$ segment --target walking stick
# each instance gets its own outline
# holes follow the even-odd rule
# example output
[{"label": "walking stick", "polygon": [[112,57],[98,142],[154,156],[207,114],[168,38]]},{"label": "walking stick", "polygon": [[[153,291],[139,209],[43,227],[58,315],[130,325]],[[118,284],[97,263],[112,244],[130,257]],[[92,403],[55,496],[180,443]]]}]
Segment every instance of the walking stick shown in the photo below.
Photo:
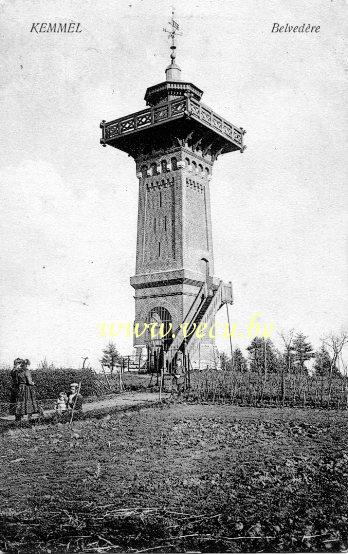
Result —
[{"label": "walking stick", "polygon": [[70,421],[69,425],[71,426],[73,419],[75,409],[78,395],[79,395],[81,387],[81,380],[78,385],[78,389],[76,394],[74,404],[72,410]]}]

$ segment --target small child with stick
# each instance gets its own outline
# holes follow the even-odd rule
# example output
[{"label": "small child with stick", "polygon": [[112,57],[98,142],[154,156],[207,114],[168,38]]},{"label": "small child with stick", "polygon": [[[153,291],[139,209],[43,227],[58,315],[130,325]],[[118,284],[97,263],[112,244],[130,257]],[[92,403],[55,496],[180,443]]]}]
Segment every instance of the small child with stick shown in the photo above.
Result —
[{"label": "small child with stick", "polygon": [[80,387],[78,383],[72,383],[70,386],[70,393],[68,397],[67,407],[69,411],[73,411],[78,413],[82,413],[83,401],[83,397],[80,393]]}]

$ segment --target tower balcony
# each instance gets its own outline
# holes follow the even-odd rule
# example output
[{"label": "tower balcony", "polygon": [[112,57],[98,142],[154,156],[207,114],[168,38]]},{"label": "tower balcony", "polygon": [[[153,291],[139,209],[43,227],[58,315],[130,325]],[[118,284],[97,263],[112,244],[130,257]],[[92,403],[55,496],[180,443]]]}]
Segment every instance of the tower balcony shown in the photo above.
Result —
[{"label": "tower balcony", "polygon": [[108,122],[102,121],[100,125],[102,132],[102,137],[100,141],[103,146],[109,145],[126,152],[135,158],[144,151],[148,145],[163,144],[165,136],[174,137],[184,145],[186,139],[190,137],[191,143],[198,144],[203,151],[210,150],[218,154],[239,150],[243,152],[244,148],[243,141],[244,130],[228,122],[208,107],[191,97],[174,99],[132,114]]}]

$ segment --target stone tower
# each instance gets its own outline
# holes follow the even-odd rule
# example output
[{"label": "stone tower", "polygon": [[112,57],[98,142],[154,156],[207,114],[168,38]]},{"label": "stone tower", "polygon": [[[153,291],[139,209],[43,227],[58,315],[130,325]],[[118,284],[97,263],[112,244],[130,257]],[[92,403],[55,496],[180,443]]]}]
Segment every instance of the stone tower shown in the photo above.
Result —
[{"label": "stone tower", "polygon": [[136,173],[139,180],[139,194],[135,275],[129,280],[135,292],[135,321],[142,330],[145,323],[157,322],[173,332],[168,334],[164,340],[152,339],[149,332],[134,338],[134,345],[139,353],[150,346],[158,352],[159,345],[164,349],[167,368],[175,360],[178,352],[190,351],[192,367],[216,367],[217,363],[213,340],[207,336],[202,340],[184,338],[180,329],[183,322],[196,323],[203,321],[211,325],[218,310],[224,302],[232,303],[231,285],[227,285],[214,277],[214,266],[210,198],[210,185],[213,165],[219,155],[238,150],[243,152],[243,130],[229,123],[201,103],[202,91],[194,85],[181,79],[181,71],[175,61],[175,33],[178,26],[172,18],[172,31],[171,62],[166,71],[166,80],[146,90],[145,99],[148,109],[108,122],[102,121],[102,146],[110,145],[132,155],[136,164]]}]

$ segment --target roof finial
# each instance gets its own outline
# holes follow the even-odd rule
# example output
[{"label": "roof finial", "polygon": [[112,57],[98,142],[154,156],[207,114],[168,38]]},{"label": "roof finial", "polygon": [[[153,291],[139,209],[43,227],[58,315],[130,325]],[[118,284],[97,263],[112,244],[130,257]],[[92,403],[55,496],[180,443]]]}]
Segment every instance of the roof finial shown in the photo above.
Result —
[{"label": "roof finial", "polygon": [[167,81],[171,81],[180,80],[181,76],[180,75],[181,71],[179,67],[175,64],[176,52],[176,35],[183,35],[179,31],[179,25],[174,19],[174,7],[172,10],[172,16],[170,21],[168,22],[172,29],[167,30],[166,28],[163,28],[163,31],[167,33],[169,37],[173,41],[170,47],[171,51],[170,58],[171,56],[171,64],[166,70]]}]

